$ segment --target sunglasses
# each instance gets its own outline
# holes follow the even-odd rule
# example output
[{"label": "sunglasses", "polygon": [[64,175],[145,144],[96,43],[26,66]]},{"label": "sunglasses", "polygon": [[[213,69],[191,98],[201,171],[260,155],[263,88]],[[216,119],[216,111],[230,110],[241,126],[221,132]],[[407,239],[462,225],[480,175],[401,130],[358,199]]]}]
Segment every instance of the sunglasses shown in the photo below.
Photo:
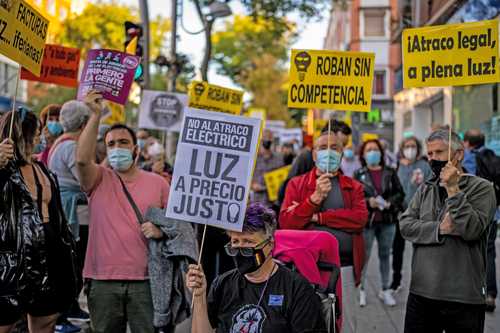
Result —
[{"label": "sunglasses", "polygon": [[238,255],[238,253],[245,257],[251,257],[255,255],[256,251],[261,250],[270,242],[270,238],[268,238],[254,247],[248,248],[236,247],[232,247],[231,243],[229,243],[224,246],[226,254],[232,257],[234,257]]}]

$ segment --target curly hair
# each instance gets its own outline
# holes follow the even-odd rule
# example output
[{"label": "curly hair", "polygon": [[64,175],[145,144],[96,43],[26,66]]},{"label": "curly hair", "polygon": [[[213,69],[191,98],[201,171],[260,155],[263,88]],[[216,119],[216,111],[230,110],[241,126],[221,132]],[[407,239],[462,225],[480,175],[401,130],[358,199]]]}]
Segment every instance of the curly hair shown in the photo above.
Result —
[{"label": "curly hair", "polygon": [[243,225],[243,232],[253,232],[264,231],[267,236],[272,236],[275,230],[277,225],[275,212],[261,203],[257,202],[253,203],[250,203],[247,208]]}]

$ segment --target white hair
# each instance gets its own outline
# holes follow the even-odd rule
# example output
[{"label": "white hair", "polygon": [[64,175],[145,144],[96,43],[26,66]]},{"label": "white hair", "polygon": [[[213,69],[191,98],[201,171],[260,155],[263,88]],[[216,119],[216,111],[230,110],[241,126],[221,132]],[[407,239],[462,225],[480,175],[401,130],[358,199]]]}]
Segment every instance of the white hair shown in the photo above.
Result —
[{"label": "white hair", "polygon": [[[435,141],[440,140],[446,143],[447,144],[449,144],[449,139],[450,135],[449,133],[449,129],[438,129],[431,133],[426,140],[426,144],[427,143]],[[463,150],[464,148],[463,143],[459,136],[454,132],[452,130],[451,137],[451,147],[452,151]]]}]

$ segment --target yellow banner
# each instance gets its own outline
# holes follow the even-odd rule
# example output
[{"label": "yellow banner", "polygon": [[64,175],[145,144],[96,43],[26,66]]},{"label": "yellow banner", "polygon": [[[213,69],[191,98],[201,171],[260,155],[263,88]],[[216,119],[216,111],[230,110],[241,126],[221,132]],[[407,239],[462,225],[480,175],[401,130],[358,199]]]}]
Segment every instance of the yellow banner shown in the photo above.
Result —
[{"label": "yellow banner", "polygon": [[367,112],[370,111],[375,57],[374,53],[352,52],[343,52],[319,50],[292,50],[291,59],[288,99],[288,107],[297,108],[312,108]]},{"label": "yellow banner", "polygon": [[328,124],[328,120],[324,119],[314,119],[314,130],[313,137],[314,139],[318,138],[321,134],[321,132]]},{"label": "yellow banner", "polygon": [[48,30],[49,20],[47,19],[30,5],[22,0],[6,0],[0,2],[0,53],[1,53],[27,69],[35,75],[40,77],[40,71],[43,58],[44,48]]},{"label": "yellow banner", "polygon": [[379,139],[379,135],[375,133],[362,133],[361,140],[363,142],[365,142],[371,140]]},{"label": "yellow banner", "polygon": [[243,102],[243,91],[236,90],[210,84],[206,82],[196,81],[192,81],[190,85],[188,94],[189,98],[189,107],[234,114],[236,115],[240,115]]},{"label": "yellow banner", "polygon": [[465,85],[491,83],[500,81],[500,68],[498,62],[498,20],[490,20],[470,23],[435,26],[421,28],[405,29],[402,35],[404,88],[415,87]]},{"label": "yellow banner", "polygon": [[101,119],[100,123],[102,124],[113,125],[117,123],[125,123],[125,118],[126,118],[124,106],[121,105],[110,101],[106,101],[107,106]]},{"label": "yellow banner", "polygon": [[264,179],[267,190],[268,196],[270,202],[276,201],[278,198],[279,189],[282,184],[286,179],[290,170],[291,166],[287,166],[280,168],[264,174]]}]

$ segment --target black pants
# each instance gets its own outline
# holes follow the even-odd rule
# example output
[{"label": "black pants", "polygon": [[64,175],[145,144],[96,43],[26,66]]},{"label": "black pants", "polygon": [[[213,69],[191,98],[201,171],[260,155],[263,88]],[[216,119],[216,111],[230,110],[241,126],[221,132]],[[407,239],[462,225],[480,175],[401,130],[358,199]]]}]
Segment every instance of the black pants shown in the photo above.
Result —
[{"label": "black pants", "polygon": [[391,289],[396,290],[400,285],[402,277],[402,270],[403,260],[405,245],[405,240],[401,235],[399,223],[396,223],[396,231],[393,243],[392,251],[393,257],[392,265],[393,273]]},{"label": "black pants", "polygon": [[496,298],[497,294],[496,267],[495,265],[496,253],[495,242],[497,235],[497,221],[493,221],[491,225],[488,238],[487,249],[487,294],[492,297]]},{"label": "black pants", "polygon": [[404,333],[442,333],[443,331],[447,333],[483,333],[484,329],[485,315],[484,305],[468,304],[454,302],[435,300],[423,297],[410,293],[407,302]]}]

